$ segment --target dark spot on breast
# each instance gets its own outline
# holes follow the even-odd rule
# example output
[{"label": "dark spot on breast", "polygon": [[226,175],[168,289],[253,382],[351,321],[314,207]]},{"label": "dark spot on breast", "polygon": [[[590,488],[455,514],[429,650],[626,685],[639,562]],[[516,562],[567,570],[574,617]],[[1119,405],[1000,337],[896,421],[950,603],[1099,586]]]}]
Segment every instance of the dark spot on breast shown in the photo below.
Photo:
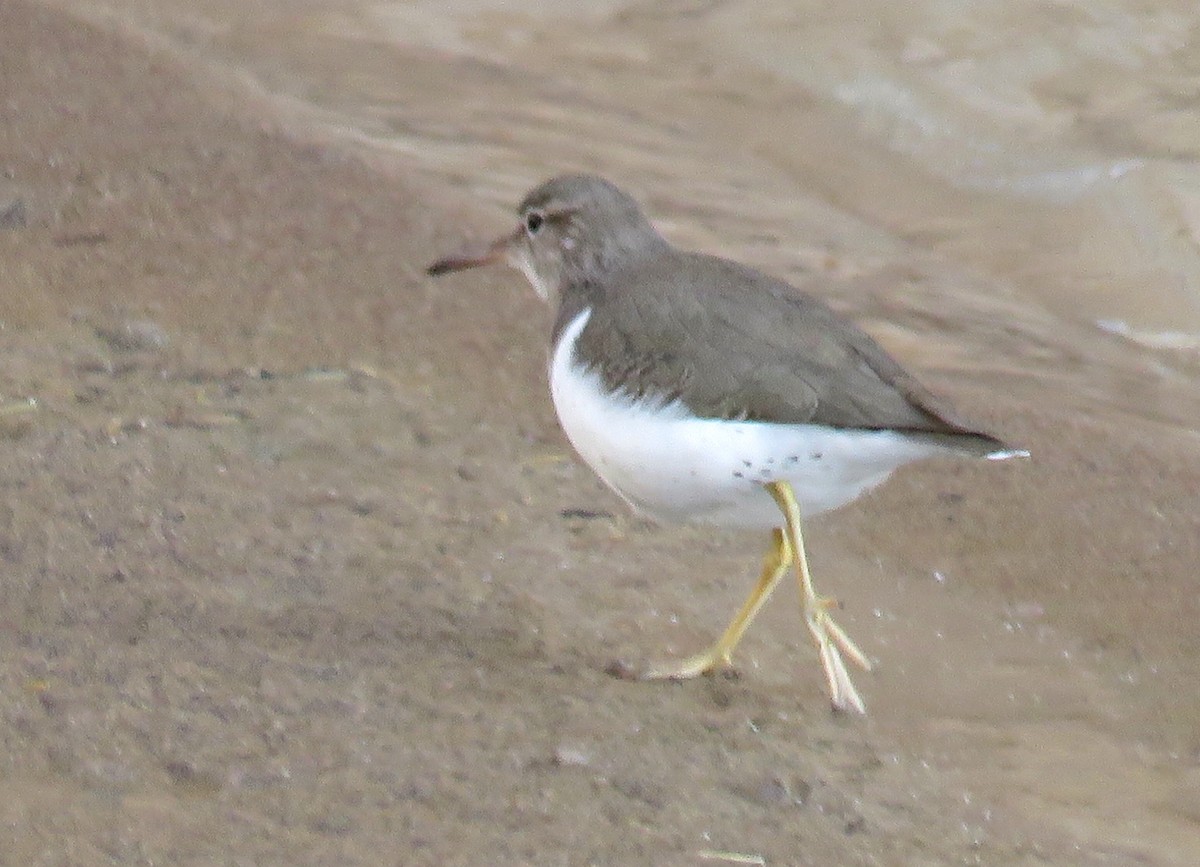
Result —
[{"label": "dark spot on breast", "polygon": [[823,456],[822,452],[812,452],[811,455],[811,459],[815,461],[821,460]]},{"label": "dark spot on breast", "polygon": [[752,464],[751,461],[747,460],[743,460],[742,463],[745,468],[751,468]]},{"label": "dark spot on breast", "polygon": [[787,458],[787,462],[791,464],[795,464],[799,462],[800,459],[798,455],[792,455]]},{"label": "dark spot on breast", "polygon": [[745,477],[744,475],[745,474],[740,471],[736,471],[733,473],[733,477],[736,478],[741,479]]}]

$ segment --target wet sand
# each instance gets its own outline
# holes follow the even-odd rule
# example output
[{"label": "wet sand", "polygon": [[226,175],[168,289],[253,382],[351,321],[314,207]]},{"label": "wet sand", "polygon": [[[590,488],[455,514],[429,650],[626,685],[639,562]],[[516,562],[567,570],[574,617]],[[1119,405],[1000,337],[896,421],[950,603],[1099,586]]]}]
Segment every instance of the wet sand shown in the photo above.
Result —
[{"label": "wet sand", "polygon": [[[808,537],[819,585],[844,601],[843,624],[881,665],[859,682],[872,713],[866,720],[831,715],[790,587],[766,609],[740,651],[740,675],[675,685],[626,683],[604,674],[607,663],[690,652],[712,639],[753,580],[764,539],[649,526],[630,516],[572,456],[554,421],[543,377],[548,314],[515,275],[497,272],[433,283],[421,274],[431,256],[504,225],[502,213],[442,177],[365,155],[175,51],[19,0],[0,5],[0,214],[0,301],[3,611],[0,615],[3,863],[696,864],[728,852],[760,856],[769,864],[1192,864],[1200,847],[1200,641],[1196,565],[1200,560],[1200,443],[1193,431],[1200,366],[1193,353],[1141,347],[964,285],[963,272],[841,258],[812,242],[811,267],[787,266],[865,324],[962,411],[1035,453],[1028,464],[937,464],[906,469],[878,493],[812,524]],[[704,223],[670,226],[678,193],[651,206],[680,240],[705,241]],[[770,237],[748,243],[768,267],[786,258]]]}]

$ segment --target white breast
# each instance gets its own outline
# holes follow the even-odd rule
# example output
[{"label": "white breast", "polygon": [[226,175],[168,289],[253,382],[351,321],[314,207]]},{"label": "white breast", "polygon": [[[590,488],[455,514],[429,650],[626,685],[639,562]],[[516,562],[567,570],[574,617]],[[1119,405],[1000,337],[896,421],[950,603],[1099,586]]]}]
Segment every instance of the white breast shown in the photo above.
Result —
[{"label": "white breast", "polygon": [[837,508],[885,480],[894,469],[906,463],[945,452],[936,446],[916,441],[894,432],[841,431],[816,425],[697,419],[678,401],[663,406],[608,393],[599,374],[589,370],[577,360],[576,344],[592,313],[588,307],[567,325],[552,356],[549,374],[552,397],[562,427],[577,452],[608,485],[642,513],[659,520],[693,521],[731,526],[768,528],[780,525],[780,511],[761,485],[782,478],[792,483],[804,514],[811,515]]}]

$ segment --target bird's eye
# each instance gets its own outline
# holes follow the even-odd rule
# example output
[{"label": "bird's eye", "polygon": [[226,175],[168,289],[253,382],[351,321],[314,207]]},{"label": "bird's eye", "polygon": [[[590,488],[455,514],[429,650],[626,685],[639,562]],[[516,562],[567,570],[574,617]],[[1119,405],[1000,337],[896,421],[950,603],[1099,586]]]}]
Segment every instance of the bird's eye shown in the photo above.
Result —
[{"label": "bird's eye", "polygon": [[532,211],[525,217],[525,227],[529,234],[536,234],[543,226],[545,222],[545,217],[540,211]]}]

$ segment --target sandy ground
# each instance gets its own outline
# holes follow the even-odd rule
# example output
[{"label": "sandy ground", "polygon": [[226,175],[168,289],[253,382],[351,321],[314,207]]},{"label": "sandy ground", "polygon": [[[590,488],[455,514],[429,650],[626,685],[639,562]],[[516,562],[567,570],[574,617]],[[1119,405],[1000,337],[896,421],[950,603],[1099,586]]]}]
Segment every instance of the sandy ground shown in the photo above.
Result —
[{"label": "sandy ground", "polygon": [[[968,378],[925,377],[969,413],[1035,452],[1029,464],[915,467],[863,502],[813,525],[809,538],[819,583],[845,601],[844,623],[882,665],[859,682],[873,713],[866,721],[830,714],[789,587],[746,638],[740,676],[673,685],[627,683],[604,674],[606,663],[693,651],[718,631],[754,576],[763,539],[652,527],[631,517],[570,454],[554,423],[542,373],[548,316],[513,275],[494,273],[434,283],[421,274],[431,257],[496,226],[457,192],[420,177],[380,171],[331,146],[301,139],[218,85],[201,83],[174,58],[19,0],[0,4],[0,439],[0,555],[4,587],[0,621],[0,859],[5,863],[698,864],[754,855],[769,864],[1191,864],[1200,848],[1200,638],[1195,564],[1200,560],[1200,444],[1178,427],[1085,411],[1053,381],[1014,381],[983,367]],[[1194,404],[1198,363],[1151,354],[1125,388],[1185,414]],[[862,291],[843,305],[870,322],[888,318],[878,292]],[[973,327],[951,309],[924,322],[929,329]]]}]

